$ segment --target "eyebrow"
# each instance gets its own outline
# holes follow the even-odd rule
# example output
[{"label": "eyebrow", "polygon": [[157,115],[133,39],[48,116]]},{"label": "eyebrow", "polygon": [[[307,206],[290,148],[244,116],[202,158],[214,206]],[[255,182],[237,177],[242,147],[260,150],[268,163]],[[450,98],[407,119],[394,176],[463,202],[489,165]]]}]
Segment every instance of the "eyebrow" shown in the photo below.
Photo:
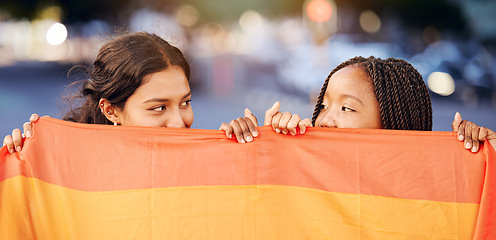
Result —
[{"label": "eyebrow", "polygon": [[357,101],[362,105],[365,106],[365,104],[357,97],[353,95],[349,94],[343,94],[342,93],[341,98],[349,98],[353,99]]},{"label": "eyebrow", "polygon": [[[146,100],[144,103],[144,104],[152,102],[166,102],[170,101],[170,99],[164,98],[151,98],[153,99]],[[192,94],[190,90],[188,93],[184,95],[181,99],[183,99],[191,96]]]}]

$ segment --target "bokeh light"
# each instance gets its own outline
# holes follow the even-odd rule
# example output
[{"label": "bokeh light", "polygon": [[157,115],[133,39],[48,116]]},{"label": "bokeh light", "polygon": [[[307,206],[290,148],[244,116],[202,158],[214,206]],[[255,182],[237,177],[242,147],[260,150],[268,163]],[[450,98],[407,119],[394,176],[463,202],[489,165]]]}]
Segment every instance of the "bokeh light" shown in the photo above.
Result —
[{"label": "bokeh light", "polygon": [[263,20],[261,15],[257,12],[252,10],[248,10],[242,14],[239,20],[239,23],[243,31],[244,31],[248,33],[254,33],[258,31],[262,26],[263,24]]},{"label": "bokeh light", "polygon": [[176,17],[177,21],[182,25],[186,27],[191,27],[198,23],[200,16],[198,9],[190,5],[184,5],[177,10]]},{"label": "bokeh light", "polygon": [[427,82],[429,89],[435,93],[436,93],[443,96],[448,96],[452,94],[455,90],[455,83],[451,75],[447,73],[443,72],[434,72],[429,75]]},{"label": "bokeh light", "polygon": [[308,4],[306,9],[308,17],[313,21],[318,23],[322,23],[327,21],[331,18],[333,10],[331,5],[328,1],[324,0],[311,0]]},{"label": "bokeh light", "polygon": [[375,33],[379,31],[381,27],[381,21],[379,17],[375,12],[369,10],[365,10],[367,11],[362,12],[359,19],[360,25],[363,30],[368,33]]},{"label": "bokeh light", "polygon": [[46,39],[49,44],[54,45],[59,45],[63,43],[66,39],[68,34],[67,28],[62,24],[60,23],[55,23],[51,25],[46,34]]}]

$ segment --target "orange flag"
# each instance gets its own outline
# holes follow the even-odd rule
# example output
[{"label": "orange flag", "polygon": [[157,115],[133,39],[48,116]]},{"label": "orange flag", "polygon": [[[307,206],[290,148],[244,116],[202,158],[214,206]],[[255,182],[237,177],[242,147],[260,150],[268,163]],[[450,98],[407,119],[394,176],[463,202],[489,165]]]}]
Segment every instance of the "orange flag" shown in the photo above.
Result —
[{"label": "orange flag", "polygon": [[287,136],[275,133],[268,127],[259,128],[260,136],[252,143],[240,144],[228,139],[221,131],[91,125],[72,123],[44,117],[33,126],[33,136],[26,141],[21,153],[8,154],[5,147],[0,149],[0,239],[496,239],[496,173],[494,149],[487,143],[476,155],[464,149],[453,133],[354,129],[322,129],[310,128],[305,135]]}]

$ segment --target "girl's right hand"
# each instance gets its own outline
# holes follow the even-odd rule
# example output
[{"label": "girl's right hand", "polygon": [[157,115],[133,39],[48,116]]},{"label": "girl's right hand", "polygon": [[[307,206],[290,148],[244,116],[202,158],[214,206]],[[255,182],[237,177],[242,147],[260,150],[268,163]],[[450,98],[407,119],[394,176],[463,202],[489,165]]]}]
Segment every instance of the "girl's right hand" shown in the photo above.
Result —
[{"label": "girl's right hand", "polygon": [[281,133],[286,135],[289,133],[294,136],[297,135],[297,128],[299,128],[299,133],[303,135],[306,131],[306,128],[312,126],[311,120],[308,118],[303,119],[297,114],[292,114],[288,112],[283,113],[279,112],[280,107],[280,103],[277,101],[271,108],[266,111],[265,116],[264,126],[268,126],[271,125],[273,129],[276,133]]},{"label": "girl's right hand", "polygon": [[[15,129],[12,131],[12,135],[6,135],[4,139],[3,146],[7,146],[7,150],[11,153],[14,153],[15,151],[20,152],[22,149],[23,144],[22,140],[23,136],[20,129]],[[40,117],[36,114],[32,114],[30,118],[30,122],[27,122],[23,124],[24,132],[25,137],[28,138],[32,136],[32,123],[38,122],[39,118]]]},{"label": "girl's right hand", "polygon": [[228,125],[226,122],[222,123],[219,129],[224,131],[228,139],[235,137],[238,143],[244,143],[253,142],[254,138],[258,136],[258,132],[257,128],[258,126],[257,119],[247,107],[245,110],[245,117],[240,117],[231,121]]}]

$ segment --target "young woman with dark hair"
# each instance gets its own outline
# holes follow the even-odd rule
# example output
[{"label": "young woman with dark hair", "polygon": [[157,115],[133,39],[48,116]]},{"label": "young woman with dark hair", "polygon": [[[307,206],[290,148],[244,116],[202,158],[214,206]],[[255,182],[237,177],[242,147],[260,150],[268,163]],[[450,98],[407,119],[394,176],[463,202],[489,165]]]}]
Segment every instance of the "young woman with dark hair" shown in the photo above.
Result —
[{"label": "young woman with dark hair", "polygon": [[[81,91],[69,100],[81,100],[82,104],[71,109],[62,119],[69,121],[81,123],[133,126],[184,128],[190,128],[195,118],[191,106],[191,92],[189,84],[190,68],[181,51],[156,35],[143,32],[138,32],[116,37],[102,46],[89,72],[90,77],[83,81]],[[237,140],[242,143],[251,141],[258,135],[256,119],[249,110],[245,110],[245,118],[239,118],[232,121],[228,124],[222,124],[220,129],[225,131],[227,136],[234,134]],[[15,129],[11,135],[4,137],[4,143],[10,152],[22,150],[22,137],[20,129]],[[24,124],[24,131],[27,137],[31,137],[31,122],[37,121],[39,115],[33,115],[28,123]]]},{"label": "young woman with dark hair", "polygon": [[[316,104],[312,119],[302,119],[297,115],[279,112],[279,104],[277,103],[266,112],[264,125],[271,125],[276,132],[297,135],[297,127],[303,135],[307,127],[362,128],[408,130],[432,131],[432,111],[431,102],[428,90],[421,76],[413,66],[404,60],[392,58],[385,59],[356,57],[342,63],[333,70],[325,80]],[[487,139],[495,148],[496,144],[496,134],[491,130],[462,119],[458,113],[452,125],[453,130],[458,132],[458,139],[465,142],[464,147],[474,152],[478,151],[480,141]]]}]

